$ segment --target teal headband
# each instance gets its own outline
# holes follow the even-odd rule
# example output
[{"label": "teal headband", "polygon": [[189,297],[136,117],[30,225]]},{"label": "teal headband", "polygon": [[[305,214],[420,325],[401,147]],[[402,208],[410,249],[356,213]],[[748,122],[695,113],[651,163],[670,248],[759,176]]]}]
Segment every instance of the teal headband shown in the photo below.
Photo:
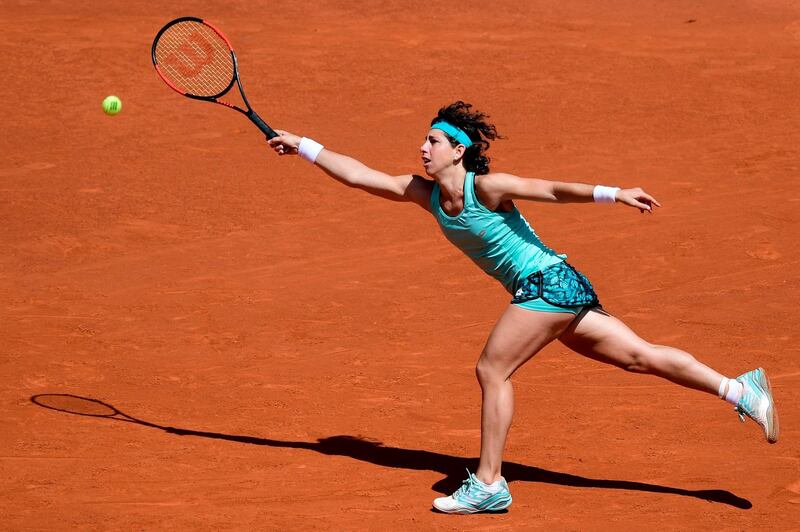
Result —
[{"label": "teal headband", "polygon": [[431,129],[437,129],[442,131],[447,134],[461,144],[468,148],[473,145],[473,142],[463,130],[447,122],[441,121],[436,121],[431,127]]}]

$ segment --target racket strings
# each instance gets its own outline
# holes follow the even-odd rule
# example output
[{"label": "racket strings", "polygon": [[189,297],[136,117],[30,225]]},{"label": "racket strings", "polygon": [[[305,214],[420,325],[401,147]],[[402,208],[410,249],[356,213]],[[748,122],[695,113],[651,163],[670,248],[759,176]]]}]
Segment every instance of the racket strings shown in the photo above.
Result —
[{"label": "racket strings", "polygon": [[226,41],[210,27],[200,22],[192,21],[182,21],[171,26],[162,33],[155,47],[155,53],[159,70],[177,89],[188,94],[206,97],[219,96],[229,88],[234,77],[234,64],[230,49]]}]

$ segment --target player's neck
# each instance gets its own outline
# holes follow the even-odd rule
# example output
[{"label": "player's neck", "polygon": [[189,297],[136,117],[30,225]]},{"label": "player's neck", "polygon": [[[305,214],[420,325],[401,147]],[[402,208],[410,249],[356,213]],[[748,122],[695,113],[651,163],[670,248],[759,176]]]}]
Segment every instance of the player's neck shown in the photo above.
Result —
[{"label": "player's neck", "polygon": [[445,170],[444,170],[435,176],[435,178],[440,187],[442,194],[449,198],[454,198],[461,197],[463,193],[466,172],[462,166],[454,166]]}]

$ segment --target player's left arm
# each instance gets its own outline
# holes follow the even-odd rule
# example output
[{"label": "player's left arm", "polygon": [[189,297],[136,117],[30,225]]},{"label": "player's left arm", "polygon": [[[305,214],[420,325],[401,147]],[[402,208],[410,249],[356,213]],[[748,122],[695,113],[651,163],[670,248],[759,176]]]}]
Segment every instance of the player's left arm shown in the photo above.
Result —
[{"label": "player's left arm", "polygon": [[[536,178],[526,178],[504,173],[495,173],[480,176],[479,185],[482,195],[487,199],[489,204],[498,204],[504,201],[518,199],[549,202],[566,203],[586,203],[595,201],[594,195],[595,185],[573,182],[566,182],[547,180]],[[617,189],[614,201],[652,213],[654,207],[661,207],[660,203],[653,197],[640,188]]]}]

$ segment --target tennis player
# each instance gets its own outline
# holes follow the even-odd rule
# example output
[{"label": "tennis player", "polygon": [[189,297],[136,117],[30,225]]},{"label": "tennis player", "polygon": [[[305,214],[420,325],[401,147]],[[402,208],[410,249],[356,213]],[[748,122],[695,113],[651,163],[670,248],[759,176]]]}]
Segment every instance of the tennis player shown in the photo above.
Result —
[{"label": "tennis player", "polygon": [[470,473],[455,494],[433,500],[435,509],[449,513],[471,513],[503,510],[513,502],[507,483],[501,475],[502,455],[514,408],[512,374],[545,346],[556,339],[583,356],[631,371],[659,376],[680,385],[716,395],[733,405],[742,422],[747,415],[761,427],[768,442],[776,443],[779,433],[778,416],[766,374],[760,367],[733,379],[725,377],[680,349],[647,343],[621,321],[603,310],[588,279],[542,242],[517,209],[514,200],[568,203],[619,203],[651,214],[661,204],[640,188],[626,188],[544,180],[490,172],[486,149],[500,136],[485,114],[473,109],[470,104],[459,101],[441,109],[431,123],[420,150],[422,165],[430,180],[418,175],[392,176],[373,169],[352,158],[335,152],[312,140],[280,130],[268,143],[280,155],[298,154],[342,183],[394,201],[413,201],[432,214],[447,238],[488,274],[500,281],[513,298],[497,321],[477,361],[476,374],[482,391],[480,460],[476,473]]}]

